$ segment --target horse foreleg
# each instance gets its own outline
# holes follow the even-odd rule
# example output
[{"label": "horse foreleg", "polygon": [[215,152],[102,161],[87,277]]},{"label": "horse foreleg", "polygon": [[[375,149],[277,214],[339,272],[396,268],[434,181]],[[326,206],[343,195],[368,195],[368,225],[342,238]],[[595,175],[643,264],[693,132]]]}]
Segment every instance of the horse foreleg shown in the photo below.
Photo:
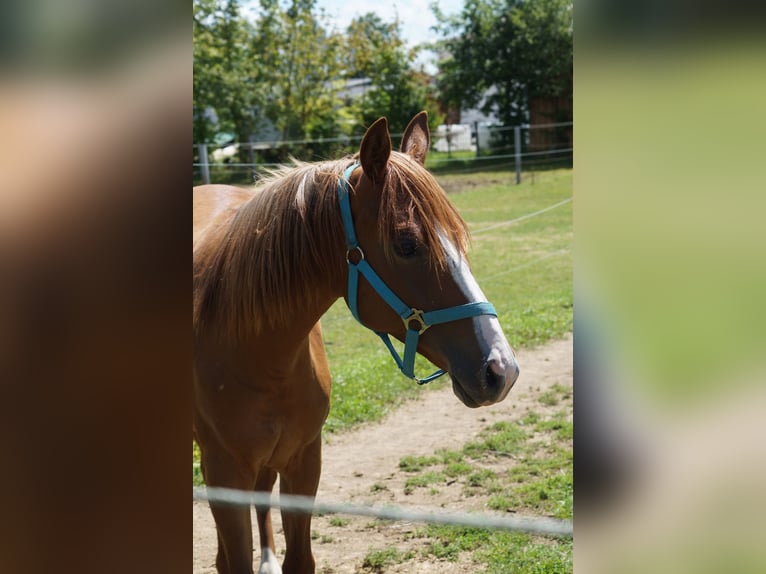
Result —
[{"label": "horse foreleg", "polygon": [[[210,506],[216,525],[218,536],[218,550],[216,558],[216,569],[221,574],[253,574],[253,546],[250,508],[215,503],[211,501]],[[202,449],[205,483],[210,486],[231,488],[245,490],[252,490],[256,478],[253,471],[237,463],[222,449],[214,449],[209,447]]]},{"label": "horse foreleg", "polygon": [[[286,552],[283,568],[284,574],[313,574],[315,570],[315,563],[311,550],[310,526],[311,522],[311,515],[307,514],[282,511],[282,519],[286,542]],[[280,473],[280,492],[284,494],[311,496],[315,496],[318,486],[321,469],[321,438],[317,437],[314,441],[305,448],[302,454],[293,460],[285,472]]]},{"label": "horse foreleg", "polygon": [[[271,518],[271,508],[265,509],[258,508],[256,511],[261,551],[261,559],[258,574],[282,574],[282,570],[277,559],[276,554]],[[277,474],[274,470],[264,467],[259,472],[255,486],[256,491],[266,492],[270,493],[276,480]]]}]

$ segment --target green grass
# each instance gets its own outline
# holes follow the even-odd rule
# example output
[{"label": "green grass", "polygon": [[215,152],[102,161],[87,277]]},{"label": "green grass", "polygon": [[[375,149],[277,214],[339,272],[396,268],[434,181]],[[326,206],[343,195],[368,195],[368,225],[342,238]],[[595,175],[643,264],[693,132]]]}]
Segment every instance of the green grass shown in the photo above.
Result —
[{"label": "green grass", "polygon": [[409,560],[414,557],[413,551],[403,552],[394,547],[388,547],[388,548],[372,550],[365,556],[362,566],[365,569],[372,572],[385,572],[384,567]]},{"label": "green grass", "polygon": [[399,465],[400,469],[406,472],[417,472],[428,466],[436,465],[442,460],[437,456],[406,456],[400,460]]},{"label": "green grass", "polygon": [[406,479],[404,487],[404,494],[411,494],[415,488],[420,488],[429,486],[446,482],[447,477],[445,473],[430,471],[420,475]]}]

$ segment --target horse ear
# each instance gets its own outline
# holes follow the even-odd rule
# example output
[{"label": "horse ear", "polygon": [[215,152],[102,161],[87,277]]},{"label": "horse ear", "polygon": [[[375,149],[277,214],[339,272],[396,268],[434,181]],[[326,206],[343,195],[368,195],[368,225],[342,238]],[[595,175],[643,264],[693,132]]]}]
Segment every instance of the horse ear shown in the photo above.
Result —
[{"label": "horse ear", "polygon": [[388,130],[386,117],[382,117],[377,120],[369,127],[364,136],[360,146],[360,159],[364,172],[374,183],[378,183],[382,182],[384,178],[389,157],[390,157],[392,146]]},{"label": "horse ear", "polygon": [[401,144],[400,151],[409,155],[421,164],[424,164],[430,145],[430,135],[428,125],[428,116],[426,111],[421,111],[410,121],[403,135]]}]

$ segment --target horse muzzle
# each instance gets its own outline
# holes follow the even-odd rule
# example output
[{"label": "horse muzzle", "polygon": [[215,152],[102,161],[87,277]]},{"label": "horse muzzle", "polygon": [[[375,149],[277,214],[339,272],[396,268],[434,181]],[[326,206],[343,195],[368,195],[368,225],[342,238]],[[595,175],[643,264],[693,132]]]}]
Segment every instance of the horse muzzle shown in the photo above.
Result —
[{"label": "horse muzzle", "polygon": [[461,372],[460,367],[450,371],[454,394],[467,406],[473,408],[490,405],[502,401],[508,394],[518,378],[520,372],[516,359],[512,356],[491,356],[482,366],[479,370],[471,375]]}]

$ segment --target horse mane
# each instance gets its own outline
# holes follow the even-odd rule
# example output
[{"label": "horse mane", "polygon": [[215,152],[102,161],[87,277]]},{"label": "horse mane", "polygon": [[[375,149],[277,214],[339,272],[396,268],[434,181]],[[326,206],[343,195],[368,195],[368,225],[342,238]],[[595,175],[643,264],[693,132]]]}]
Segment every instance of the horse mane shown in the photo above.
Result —
[{"label": "horse mane", "polygon": [[[258,333],[267,327],[285,325],[295,314],[312,307],[337,283],[338,273],[343,273],[345,264],[345,241],[337,195],[337,185],[344,171],[358,156],[311,164],[294,160],[293,165],[274,170],[259,183],[252,198],[239,207],[228,225],[198,248],[194,256],[194,300],[193,323],[195,334],[207,333],[229,341],[236,341]],[[388,258],[394,258],[393,243],[401,229],[417,229],[419,240],[426,246],[431,264],[441,268],[446,265],[446,255],[441,247],[439,234],[444,232],[462,254],[467,249],[468,233],[465,223],[431,174],[406,154],[391,152],[379,206],[379,237]]]}]

